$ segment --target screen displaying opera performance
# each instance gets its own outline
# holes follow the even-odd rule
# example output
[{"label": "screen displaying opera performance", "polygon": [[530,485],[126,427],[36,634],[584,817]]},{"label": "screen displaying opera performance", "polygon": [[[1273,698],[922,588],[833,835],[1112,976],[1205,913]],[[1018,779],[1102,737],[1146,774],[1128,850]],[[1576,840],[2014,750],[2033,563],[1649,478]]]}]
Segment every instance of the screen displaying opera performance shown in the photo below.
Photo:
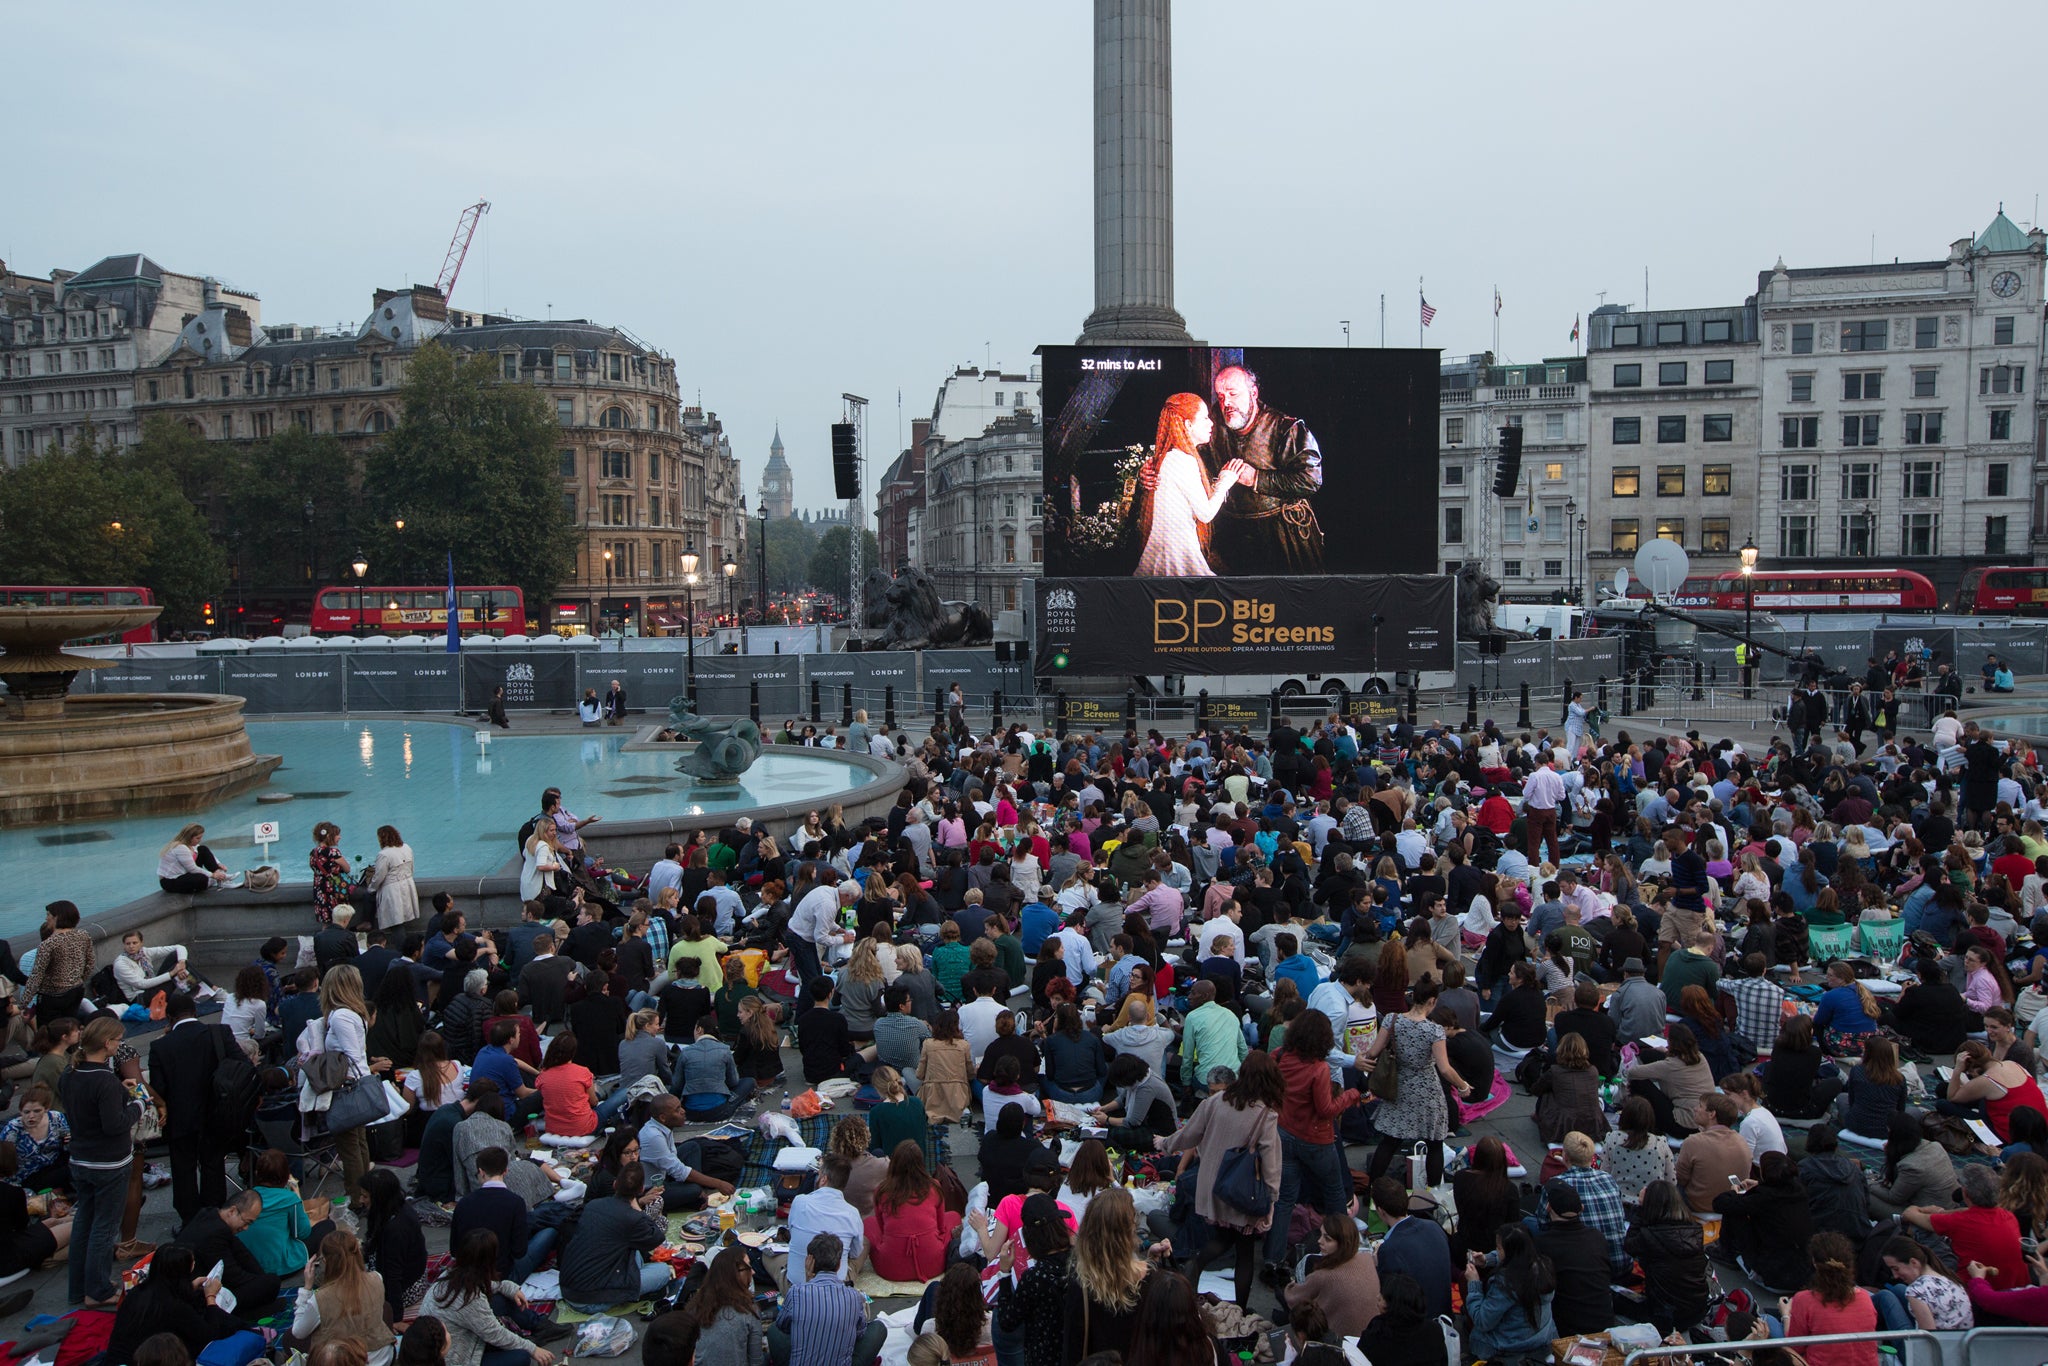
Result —
[{"label": "screen displaying opera performance", "polygon": [[1039,661],[1062,653],[1078,671],[1217,674],[1292,669],[1452,668],[1454,593],[1436,567],[1438,354],[1435,350],[1191,346],[1043,347],[1045,580],[1040,584]]}]

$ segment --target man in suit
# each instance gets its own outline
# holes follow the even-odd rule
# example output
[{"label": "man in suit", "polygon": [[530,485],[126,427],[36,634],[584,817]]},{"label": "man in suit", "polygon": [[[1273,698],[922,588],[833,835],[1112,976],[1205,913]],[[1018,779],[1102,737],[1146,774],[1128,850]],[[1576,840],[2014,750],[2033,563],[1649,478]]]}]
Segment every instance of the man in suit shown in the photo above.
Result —
[{"label": "man in suit", "polygon": [[230,1031],[222,1025],[199,1022],[191,996],[173,992],[167,996],[165,1014],[168,1031],[149,1048],[150,1082],[166,1106],[165,1135],[172,1175],[173,1205],[180,1219],[188,1222],[201,1208],[221,1205],[227,1196],[223,1148],[208,1134],[209,1109],[213,1106],[212,1077],[223,1058],[242,1055]]},{"label": "man in suit", "polygon": [[366,1000],[374,1000],[377,989],[390,965],[400,957],[397,951],[389,946],[385,930],[373,927],[366,932],[368,946],[354,961],[361,977]]},{"label": "man in suit", "polygon": [[1389,1229],[1378,1251],[1378,1266],[1382,1277],[1398,1272],[1415,1277],[1432,1317],[1450,1312],[1451,1259],[1447,1234],[1432,1220],[1409,1215],[1409,1193],[1400,1181],[1385,1175],[1373,1181],[1370,1196]]},{"label": "man in suit", "polygon": [[352,962],[359,954],[358,940],[350,928],[354,915],[353,908],[345,904],[335,907],[333,922],[314,936],[313,945],[317,966],[323,978],[332,966],[345,962]]},{"label": "man in suit", "polygon": [[552,934],[544,929],[533,937],[534,957],[521,972],[519,986],[521,1004],[529,1008],[536,1024],[543,1025],[561,1022],[565,1013],[567,984],[578,972],[574,960],[556,953]]},{"label": "man in suit", "polygon": [[262,1214],[262,1198],[255,1190],[245,1190],[219,1207],[202,1209],[189,1216],[172,1243],[192,1250],[196,1267],[203,1274],[217,1262],[223,1265],[222,1285],[233,1292],[245,1317],[256,1318],[280,1295],[280,1277],[265,1272],[239,1234]]}]

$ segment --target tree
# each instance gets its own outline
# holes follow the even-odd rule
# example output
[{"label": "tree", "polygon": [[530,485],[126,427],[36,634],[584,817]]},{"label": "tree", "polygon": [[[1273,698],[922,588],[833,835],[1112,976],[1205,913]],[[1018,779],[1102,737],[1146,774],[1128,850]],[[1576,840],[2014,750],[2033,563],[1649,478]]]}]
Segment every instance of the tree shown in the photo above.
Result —
[{"label": "tree", "polygon": [[204,605],[221,597],[227,579],[226,560],[201,517],[167,473],[139,448],[124,452],[101,440],[89,426],[69,448],[51,451],[0,474],[0,582],[146,586],[165,608],[159,620],[164,629],[196,627],[204,623]]},{"label": "tree", "polygon": [[445,582],[448,554],[453,553],[456,574],[465,583],[511,583],[523,589],[530,615],[545,616],[545,602],[571,573],[579,538],[563,505],[559,466],[560,429],[546,401],[533,387],[501,382],[496,355],[464,357],[431,343],[414,354],[401,393],[403,417],[366,459],[361,502],[368,515],[359,530],[374,582],[433,583]]},{"label": "tree", "polygon": [[[851,535],[845,526],[833,526],[822,535],[811,558],[809,569],[811,583],[819,592],[834,595],[843,607],[850,602],[851,592],[850,559]],[[872,532],[862,531],[863,561],[863,575],[879,564],[879,546]]]},{"label": "tree", "polygon": [[224,533],[241,583],[251,591],[303,590],[339,581],[344,563],[358,548],[362,517],[354,486],[352,460],[335,435],[312,433],[293,424],[269,440],[236,453],[237,479],[222,495]]},{"label": "tree", "polygon": [[807,524],[794,517],[768,522],[766,536],[769,589],[771,593],[795,592],[809,586],[812,557],[817,545],[816,537]]}]

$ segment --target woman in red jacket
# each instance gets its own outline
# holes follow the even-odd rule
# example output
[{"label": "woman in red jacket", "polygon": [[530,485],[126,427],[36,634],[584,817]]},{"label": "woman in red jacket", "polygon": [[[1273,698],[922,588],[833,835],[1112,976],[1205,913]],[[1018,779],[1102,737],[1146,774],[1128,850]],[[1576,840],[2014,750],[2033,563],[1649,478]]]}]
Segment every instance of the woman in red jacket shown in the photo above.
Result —
[{"label": "woman in red jacket", "polygon": [[940,1190],[926,1168],[921,1148],[912,1140],[899,1143],[890,1157],[889,1168],[876,1190],[874,1212],[864,1219],[864,1234],[873,1271],[885,1280],[927,1282],[938,1278],[945,1269],[945,1249],[952,1234],[961,1221],[961,1215],[946,1208]]},{"label": "woman in red jacket", "polygon": [[1353,1183],[1333,1126],[1338,1115],[1361,1098],[1357,1089],[1335,1090],[1328,1057],[1335,1045],[1330,1019],[1318,1009],[1306,1009],[1290,1023],[1282,1048],[1274,1055],[1285,1088],[1278,1118],[1282,1153],[1281,1185],[1266,1240],[1264,1273],[1271,1283],[1285,1284],[1285,1271],[1279,1267],[1295,1205],[1305,1200],[1324,1215],[1347,1209]]}]

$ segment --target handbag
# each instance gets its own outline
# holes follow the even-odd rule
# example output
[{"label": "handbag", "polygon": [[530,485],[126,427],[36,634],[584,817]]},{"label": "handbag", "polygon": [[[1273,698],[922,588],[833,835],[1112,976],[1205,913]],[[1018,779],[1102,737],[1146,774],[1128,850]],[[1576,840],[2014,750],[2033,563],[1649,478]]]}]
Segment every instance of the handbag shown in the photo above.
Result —
[{"label": "handbag", "polygon": [[1237,1147],[1226,1150],[1220,1159],[1212,1193],[1215,1199],[1256,1218],[1269,1213],[1272,1202],[1271,1191],[1263,1175],[1260,1153],[1256,1147]]},{"label": "handbag", "polygon": [[1393,1102],[1398,1099],[1398,1060],[1395,1052],[1398,1042],[1395,1036],[1395,1026],[1391,1021],[1388,1026],[1388,1039],[1375,1061],[1368,1079],[1368,1090],[1374,1096],[1384,1101]]},{"label": "handbag", "polygon": [[137,1080],[128,1084],[130,1097],[141,1102],[141,1113],[131,1129],[131,1137],[139,1146],[163,1137],[166,1110],[163,1102],[146,1083]]},{"label": "handbag", "polygon": [[306,1060],[303,1066],[304,1075],[316,1094],[325,1094],[336,1091],[348,1085],[352,1068],[351,1060],[345,1052],[324,1051]]},{"label": "handbag", "polygon": [[388,1116],[390,1107],[383,1080],[374,1075],[353,1080],[344,1088],[336,1091],[326,1115],[328,1131],[332,1133],[348,1132],[382,1120]]}]

